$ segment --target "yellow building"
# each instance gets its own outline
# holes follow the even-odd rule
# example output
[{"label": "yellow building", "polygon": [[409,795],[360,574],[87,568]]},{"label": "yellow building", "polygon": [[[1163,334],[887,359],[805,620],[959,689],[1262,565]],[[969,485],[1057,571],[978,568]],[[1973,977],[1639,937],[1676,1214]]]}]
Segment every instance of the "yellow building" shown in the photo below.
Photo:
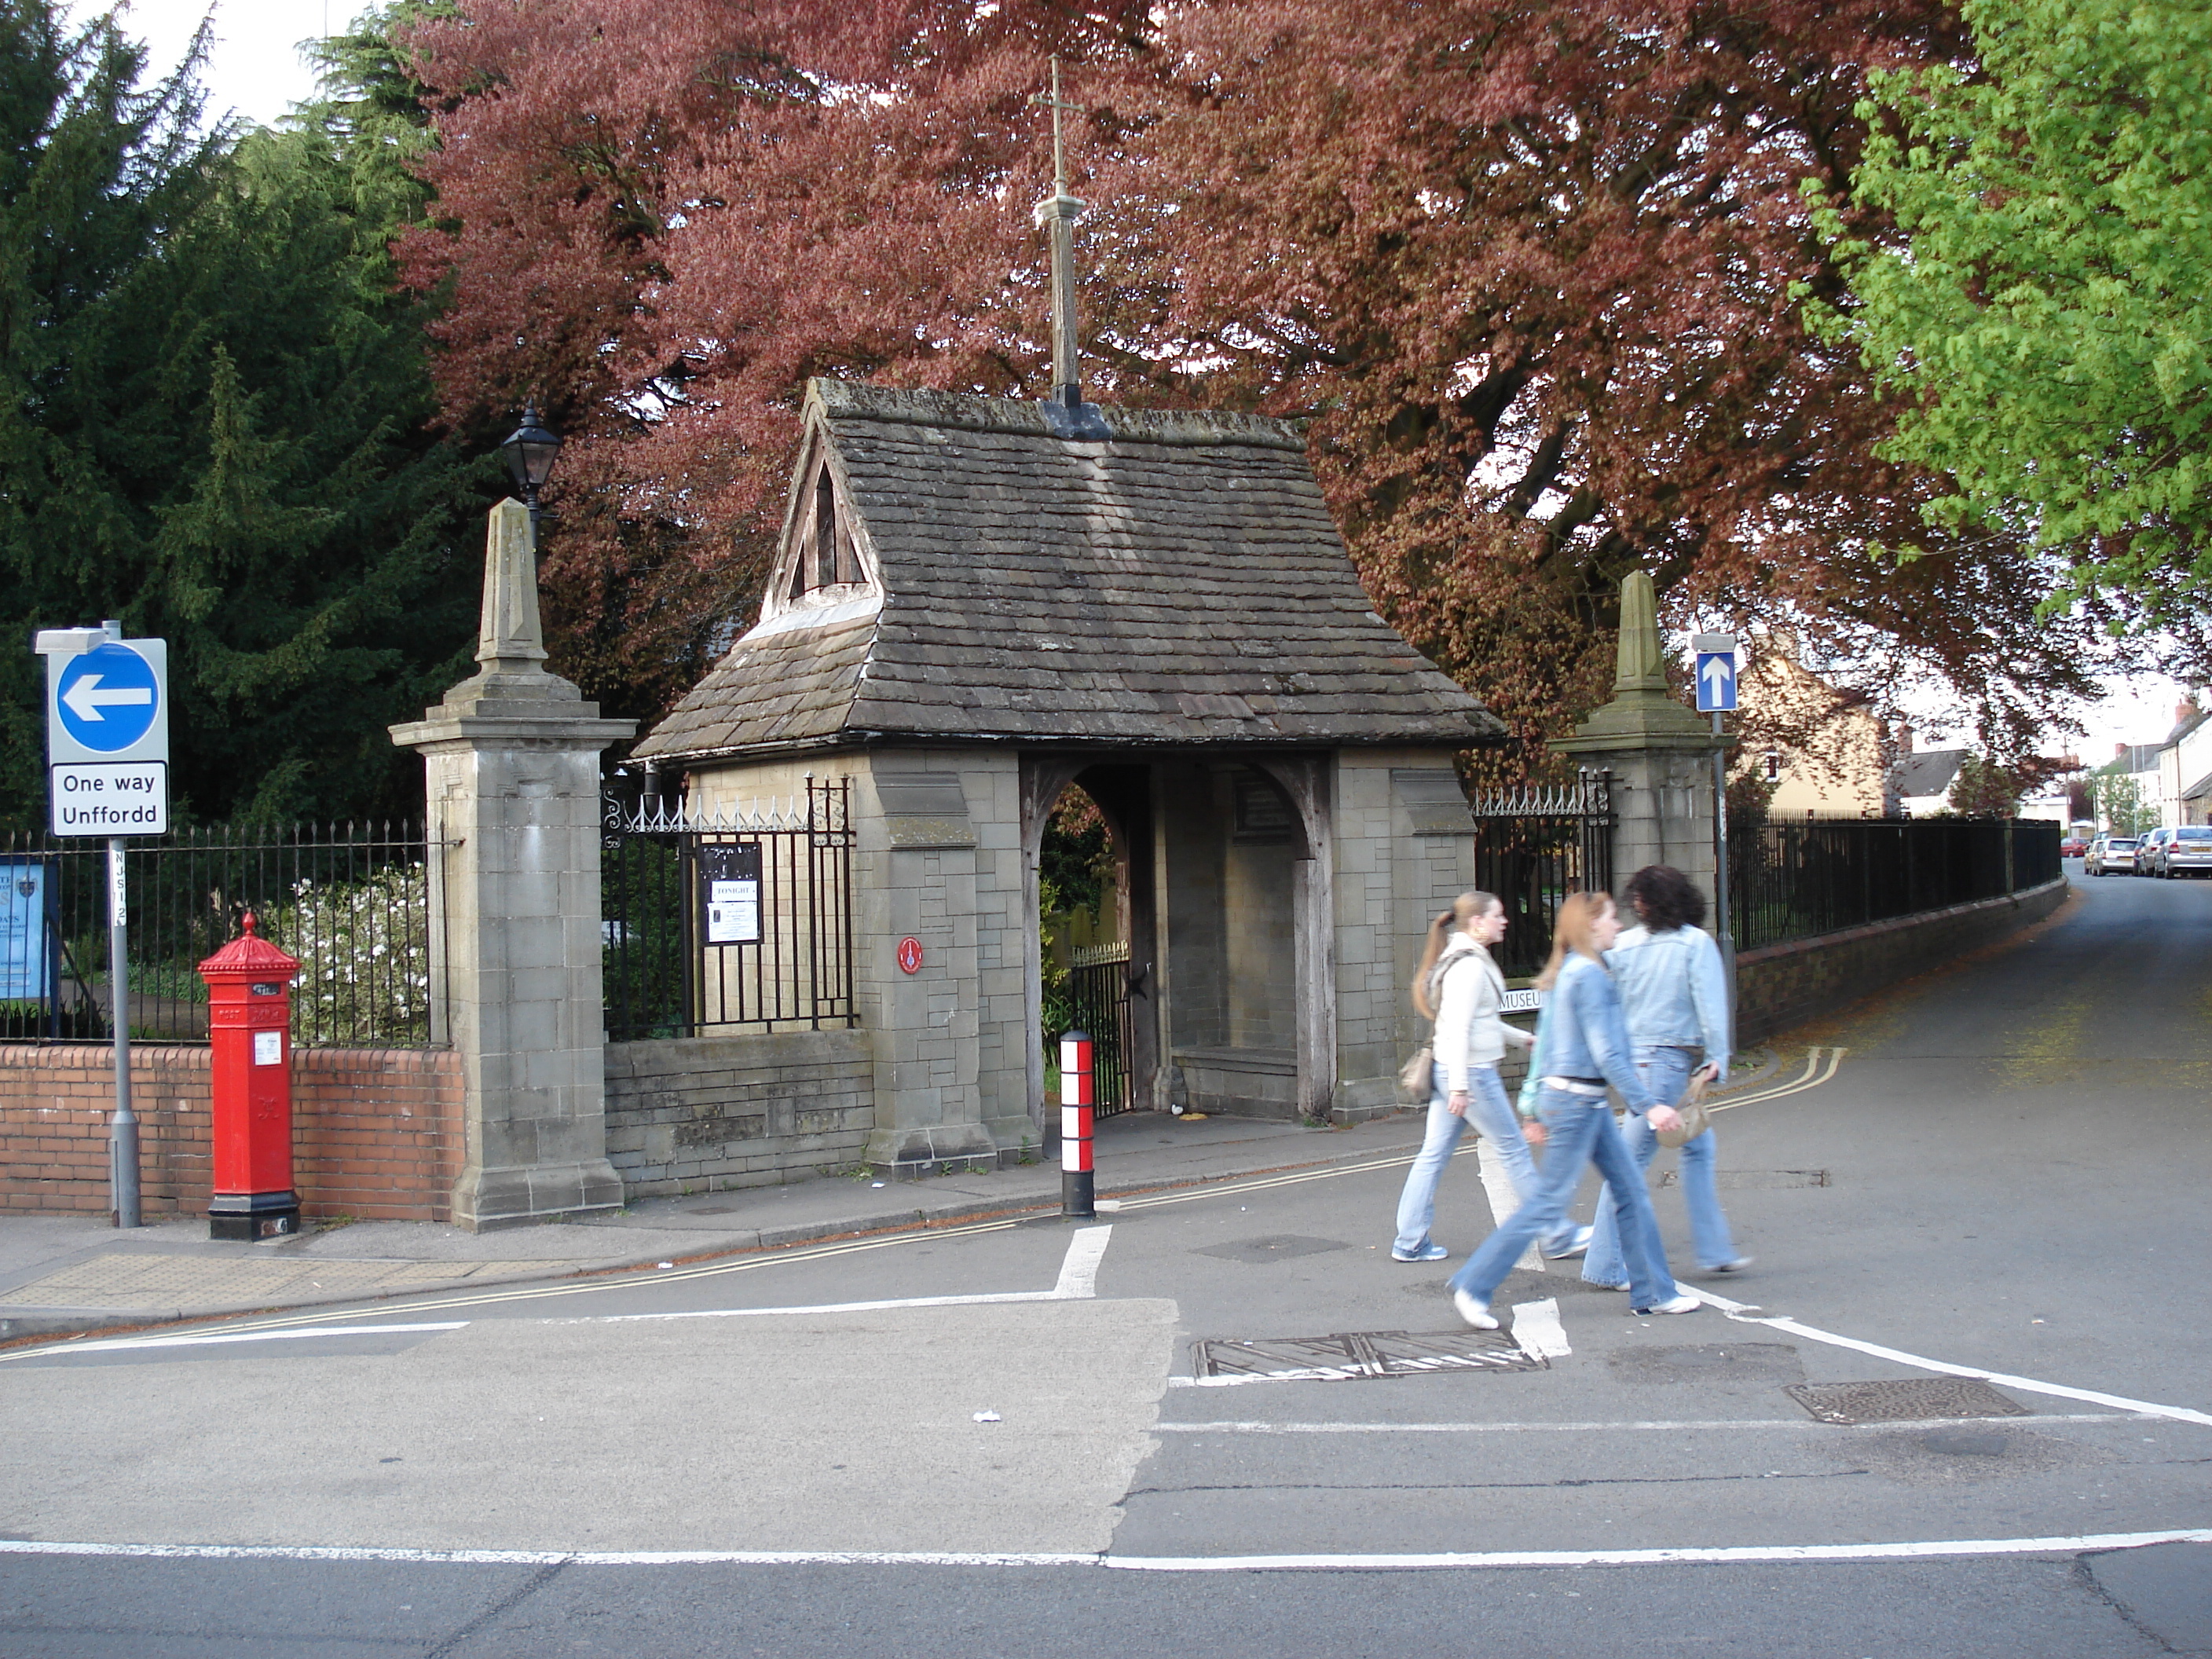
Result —
[{"label": "yellow building", "polygon": [[1893,756],[1884,723],[1872,713],[1864,693],[1838,690],[1801,665],[1791,635],[1778,632],[1745,636],[1739,673],[1739,745],[1732,768],[1736,776],[1756,775],[1770,784],[1769,817],[1778,819],[1808,817],[1881,817],[1889,805],[1887,782]]}]

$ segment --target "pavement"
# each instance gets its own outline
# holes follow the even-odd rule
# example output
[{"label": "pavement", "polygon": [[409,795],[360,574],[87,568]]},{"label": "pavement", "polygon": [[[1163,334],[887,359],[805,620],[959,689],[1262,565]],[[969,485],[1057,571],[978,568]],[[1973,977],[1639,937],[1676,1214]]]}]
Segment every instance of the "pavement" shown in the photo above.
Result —
[{"label": "pavement", "polygon": [[[163,1218],[136,1230],[116,1230],[103,1216],[0,1215],[0,1341],[66,1334],[674,1265],[845,1237],[940,1224],[989,1215],[1056,1212],[1061,1199],[1058,1165],[1042,1164],[907,1182],[831,1177],[782,1186],[638,1201],[608,1217],[475,1234],[446,1224],[380,1221],[313,1224],[297,1237],[255,1243],[210,1240],[204,1217]],[[1196,1118],[1137,1112],[1102,1120],[1097,1132],[1097,1193],[1103,1197],[1364,1160],[1418,1147],[1423,1118],[1410,1111],[1340,1129],[1213,1115]]]},{"label": "pavement", "polygon": [[[1443,1279],[1492,1221],[1471,1158],[1446,1173],[1435,1231],[1455,1261],[1405,1267],[1389,1260],[1390,1218],[1413,1139],[1411,1116],[1329,1134],[1279,1124],[1121,1122],[1121,1158],[1096,1222],[1062,1222],[1048,1166],[927,1189],[963,1206],[1028,1188],[1048,1200],[634,1272],[537,1279],[0,1351],[0,1651],[10,1659],[541,1657],[554,1652],[918,1659],[1110,1651],[1164,1659],[1200,1639],[1218,1659],[1512,1650],[1664,1659],[2144,1659],[2212,1652],[2212,1348],[2200,1286],[2212,1249],[2212,883],[2097,882],[2048,924],[1791,1037],[1774,1073],[1722,1103],[1721,1193],[1750,1271],[1713,1279],[1695,1270],[1668,1153],[1656,1170],[1660,1229],[1699,1311],[1641,1318],[1566,1261],[1510,1277],[1494,1302],[1507,1330],[1470,1334],[1450,1310]],[[918,1189],[857,1188],[861,1202],[908,1207]],[[1184,1157],[1147,1193],[1139,1159]],[[778,1201],[826,1203],[837,1182]]]}]

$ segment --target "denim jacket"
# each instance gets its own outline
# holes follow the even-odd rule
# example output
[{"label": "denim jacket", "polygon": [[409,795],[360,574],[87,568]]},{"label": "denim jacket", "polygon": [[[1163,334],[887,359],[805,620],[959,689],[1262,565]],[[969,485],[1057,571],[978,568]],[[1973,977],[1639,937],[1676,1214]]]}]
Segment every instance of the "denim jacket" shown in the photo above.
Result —
[{"label": "denim jacket", "polygon": [[1730,1048],[1725,975],[1717,945],[1709,934],[1692,926],[1657,933],[1639,926],[1622,933],[1605,957],[1619,990],[1630,1042],[1637,1047],[1668,1046],[1700,1049],[1704,1060],[1718,1066],[1720,1079],[1725,1079]]},{"label": "denim jacket", "polygon": [[1650,1096],[1634,1065],[1620,996],[1607,971],[1597,963],[1577,953],[1569,953],[1546,1005],[1532,1060],[1532,1074],[1603,1079],[1620,1092],[1630,1110],[1640,1115],[1658,1102]]}]

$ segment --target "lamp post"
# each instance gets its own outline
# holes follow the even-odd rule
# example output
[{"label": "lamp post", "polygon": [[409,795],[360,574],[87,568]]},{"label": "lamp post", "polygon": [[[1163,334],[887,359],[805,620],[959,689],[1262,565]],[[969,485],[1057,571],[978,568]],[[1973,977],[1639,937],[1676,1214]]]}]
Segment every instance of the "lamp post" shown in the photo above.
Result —
[{"label": "lamp post", "polygon": [[537,543],[540,517],[539,492],[549,477],[563,441],[558,435],[544,426],[533,401],[526,406],[520,426],[500,446],[510,474],[529,511],[533,545]]}]

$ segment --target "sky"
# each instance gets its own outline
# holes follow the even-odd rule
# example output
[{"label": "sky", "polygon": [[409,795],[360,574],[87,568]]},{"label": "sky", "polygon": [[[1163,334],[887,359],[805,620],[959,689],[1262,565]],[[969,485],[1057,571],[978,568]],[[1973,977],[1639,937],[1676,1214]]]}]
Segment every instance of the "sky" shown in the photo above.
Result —
[{"label": "sky", "polygon": [[[314,76],[296,52],[297,42],[342,31],[366,5],[361,0],[126,0],[122,8],[124,29],[148,44],[149,79],[173,70],[203,18],[213,11],[216,38],[204,76],[210,120],[231,112],[266,125],[315,93]],[[71,9],[78,16],[95,15],[104,7],[80,3]]]},{"label": "sky", "polygon": [[[204,76],[211,120],[231,112],[251,121],[270,125],[295,103],[313,95],[314,77],[296,51],[297,42],[344,28],[365,6],[364,0],[125,0],[125,27],[149,44],[150,73],[165,74],[178,63],[203,16],[213,11],[216,38]],[[2070,744],[2089,766],[2110,759],[2117,744],[2157,743],[2169,730],[2183,688],[2160,676],[2112,683],[2106,698],[2080,713],[2087,732],[2078,739],[2054,739],[2047,747],[2057,753]],[[1940,706],[1920,710],[1920,747],[1970,744],[1972,736],[1954,719],[1948,726]],[[79,15],[98,10],[98,7],[79,4]]]}]

